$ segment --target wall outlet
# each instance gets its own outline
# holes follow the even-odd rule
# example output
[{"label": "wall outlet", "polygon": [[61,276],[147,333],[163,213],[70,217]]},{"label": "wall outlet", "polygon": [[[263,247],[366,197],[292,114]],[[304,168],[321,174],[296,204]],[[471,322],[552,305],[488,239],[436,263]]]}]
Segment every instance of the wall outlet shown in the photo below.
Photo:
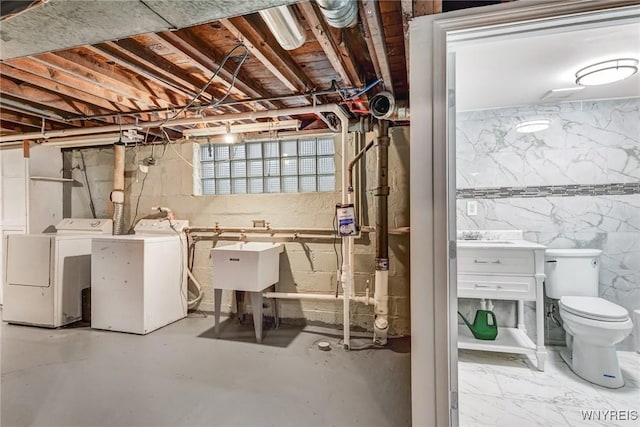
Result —
[{"label": "wall outlet", "polygon": [[476,216],[478,213],[478,208],[477,201],[473,200],[467,202],[467,215],[472,216]]}]

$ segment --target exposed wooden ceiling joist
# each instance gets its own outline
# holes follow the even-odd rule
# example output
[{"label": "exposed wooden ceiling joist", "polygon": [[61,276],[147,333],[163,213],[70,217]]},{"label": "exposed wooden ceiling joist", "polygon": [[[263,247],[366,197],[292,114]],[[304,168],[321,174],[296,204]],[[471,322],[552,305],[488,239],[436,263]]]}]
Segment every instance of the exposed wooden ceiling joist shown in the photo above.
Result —
[{"label": "exposed wooden ceiling joist", "polygon": [[109,61],[122,67],[133,71],[139,76],[146,80],[150,81],[155,85],[161,86],[166,90],[170,91],[184,99],[189,99],[195,95],[197,91],[186,89],[173,82],[155,74],[144,67],[136,63],[134,59],[118,50],[106,44],[91,46],[85,46],[84,49],[88,50],[97,55],[104,57]]},{"label": "exposed wooden ceiling joist", "polygon": [[42,109],[53,111],[57,113],[62,111],[67,117],[81,115],[96,115],[109,113],[112,111],[97,107],[93,105],[84,103],[75,99],[67,97],[56,92],[43,89],[12,79],[3,74],[0,78],[0,91],[5,95],[22,101],[29,105]]},{"label": "exposed wooden ceiling joist", "polygon": [[6,122],[13,123],[21,126],[29,131],[37,130],[42,129],[47,130],[58,129],[63,128],[63,125],[50,121],[28,116],[10,111],[8,111],[3,108],[2,116],[2,120]]},{"label": "exposed wooden ceiling joist", "polygon": [[[415,0],[379,1],[367,0],[359,3],[359,23],[353,27],[338,29],[330,27],[314,1],[298,2],[290,7],[306,32],[307,40],[300,48],[289,51],[282,48],[259,15],[254,13],[202,24],[192,27],[126,37],[104,38],[98,43],[26,57],[6,60],[0,67],[0,120],[8,133],[19,129],[36,129],[42,126],[42,117],[46,117],[45,128],[91,127],[111,123],[157,120],[171,117],[194,98],[219,67],[225,55],[242,41],[250,54],[236,71],[243,50],[235,51],[195,104],[195,108],[184,115],[193,115],[202,107],[210,114],[303,106],[311,103],[310,93],[316,91],[320,103],[342,101],[334,91],[334,81],[343,87],[362,87],[382,77],[386,88],[400,99],[406,99],[408,92],[408,55],[407,24],[413,17],[442,12],[443,0]],[[198,7],[203,4],[198,0],[176,3],[158,0],[169,8]],[[230,89],[226,105],[210,109],[211,103],[224,97]],[[326,125],[312,116],[304,118],[306,123],[321,127]],[[272,4],[281,0],[251,0],[256,5]],[[367,110],[365,103],[352,109],[355,115]],[[35,53],[28,49],[32,38],[23,43],[26,52]],[[170,137],[179,136],[178,130],[168,130]],[[152,129],[150,134],[163,135],[158,129]]]},{"label": "exposed wooden ceiling joist", "polygon": [[414,0],[401,0],[402,19],[403,27],[404,42],[405,52],[405,59],[406,69],[409,70],[410,58],[410,51],[409,44],[410,40],[409,35],[409,22],[413,19],[414,15]]},{"label": "exposed wooden ceiling joist", "polygon": [[[157,37],[191,59],[192,63],[196,65],[202,72],[211,74],[215,72],[219,69],[219,76],[214,80],[228,87],[233,83],[239,97],[248,99],[255,98],[266,98],[271,95],[252,80],[241,68],[236,74],[234,79],[234,68],[231,62],[227,61],[224,67],[220,68],[220,62],[213,58],[222,58],[223,55],[205,54],[200,47],[202,43],[186,30],[177,32],[168,32],[158,33]],[[275,103],[270,102],[262,102],[268,108],[277,108]],[[215,50],[210,48],[210,53]]]},{"label": "exposed wooden ceiling joist", "polygon": [[320,17],[316,4],[311,2],[304,2],[297,5],[304,17],[307,21],[316,39],[320,44],[328,59],[334,69],[340,76],[344,85],[352,86],[353,85],[361,86],[362,83],[349,57],[342,56],[332,36],[328,25],[321,15]]},{"label": "exposed wooden ceiling joist", "polygon": [[313,88],[313,84],[291,57],[289,53],[280,47],[271,34],[260,30],[264,25],[257,21],[258,17],[254,16],[251,21],[244,17],[225,19],[220,21],[225,28],[232,33],[238,41],[242,41],[250,52],[254,56],[277,78],[290,90],[295,93],[303,93]]},{"label": "exposed wooden ceiling joist", "polygon": [[364,12],[364,19],[369,30],[370,39],[380,70],[380,76],[384,81],[385,89],[394,94],[393,80],[389,63],[384,35],[384,31],[381,20],[379,7],[376,1],[370,0],[363,0],[362,5]]},{"label": "exposed wooden ceiling joist", "polygon": [[442,0],[414,0],[414,16],[417,17],[427,15],[442,13]]},{"label": "exposed wooden ceiling joist", "polygon": [[32,60],[24,59],[11,60],[11,64],[0,64],[0,74],[4,74],[38,86],[47,89],[54,90],[81,100],[111,109],[122,111],[134,111],[146,108],[144,104],[138,102],[106,90],[81,80]]},{"label": "exposed wooden ceiling joist", "polygon": [[55,53],[46,53],[31,58],[32,60],[66,73],[93,85],[98,88],[108,90],[136,101],[142,103],[146,109],[151,108],[170,108],[184,103],[186,98],[179,97],[163,88],[148,81],[143,83],[135,75],[128,75],[119,70],[113,65],[100,63],[74,51],[62,51]]}]

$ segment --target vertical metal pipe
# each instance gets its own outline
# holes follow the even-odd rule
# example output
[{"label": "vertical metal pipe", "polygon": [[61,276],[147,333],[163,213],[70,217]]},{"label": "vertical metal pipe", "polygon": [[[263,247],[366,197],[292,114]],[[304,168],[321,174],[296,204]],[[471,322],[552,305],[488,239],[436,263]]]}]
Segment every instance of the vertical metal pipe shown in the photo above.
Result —
[{"label": "vertical metal pipe", "polygon": [[376,141],[377,151],[377,186],[374,193],[376,210],[376,234],[375,283],[374,296],[375,304],[374,311],[375,315],[374,326],[374,342],[383,345],[387,344],[388,326],[388,276],[389,264],[388,241],[388,197],[389,193],[388,178],[388,150],[390,139],[388,133],[388,122],[381,119],[378,123],[378,136]]},{"label": "vertical metal pipe", "polygon": [[376,143],[378,151],[377,162],[377,186],[374,194],[376,202],[376,270],[388,270],[388,197],[389,193],[388,178],[388,149],[390,139],[388,135],[388,122],[385,120],[380,120],[378,125],[379,129],[379,134]]}]

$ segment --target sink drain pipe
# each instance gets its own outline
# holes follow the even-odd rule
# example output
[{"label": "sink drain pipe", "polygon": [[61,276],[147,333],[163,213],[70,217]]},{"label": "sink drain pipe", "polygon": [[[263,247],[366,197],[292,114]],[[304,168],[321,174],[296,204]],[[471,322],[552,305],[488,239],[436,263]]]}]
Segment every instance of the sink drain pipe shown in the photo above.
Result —
[{"label": "sink drain pipe", "polygon": [[377,186],[374,193],[376,209],[376,250],[375,267],[374,312],[375,316],[374,325],[374,335],[373,339],[376,344],[385,345],[387,341],[389,323],[388,318],[388,276],[389,264],[388,241],[388,197],[389,193],[388,178],[388,149],[390,140],[388,130],[388,120],[378,120],[378,136],[376,140],[377,154]]},{"label": "sink drain pipe", "polygon": [[110,199],[113,204],[113,235],[120,235],[124,233],[124,196],[125,174],[125,144],[122,142],[118,142],[114,144],[114,170],[113,189],[110,195]]}]

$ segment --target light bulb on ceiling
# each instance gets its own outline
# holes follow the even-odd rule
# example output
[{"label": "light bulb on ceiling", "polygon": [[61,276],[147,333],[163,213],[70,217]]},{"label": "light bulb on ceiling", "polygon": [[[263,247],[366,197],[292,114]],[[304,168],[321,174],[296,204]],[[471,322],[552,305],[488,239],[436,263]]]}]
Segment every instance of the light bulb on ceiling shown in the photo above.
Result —
[{"label": "light bulb on ceiling", "polygon": [[234,143],[236,139],[235,136],[231,131],[230,123],[226,123],[226,132],[223,139],[225,143],[229,144],[233,144]]},{"label": "light bulb on ceiling", "polygon": [[526,121],[518,123],[515,127],[516,132],[523,133],[532,133],[542,131],[548,129],[551,121],[548,119],[541,119],[535,120]]},{"label": "light bulb on ceiling", "polygon": [[603,85],[623,80],[637,73],[639,60],[631,58],[623,58],[600,62],[583,68],[576,72],[576,84],[586,86]]},{"label": "light bulb on ceiling", "polygon": [[225,143],[229,144],[233,144],[235,141],[235,135],[230,133],[226,133],[228,134],[225,134],[223,139]]}]

